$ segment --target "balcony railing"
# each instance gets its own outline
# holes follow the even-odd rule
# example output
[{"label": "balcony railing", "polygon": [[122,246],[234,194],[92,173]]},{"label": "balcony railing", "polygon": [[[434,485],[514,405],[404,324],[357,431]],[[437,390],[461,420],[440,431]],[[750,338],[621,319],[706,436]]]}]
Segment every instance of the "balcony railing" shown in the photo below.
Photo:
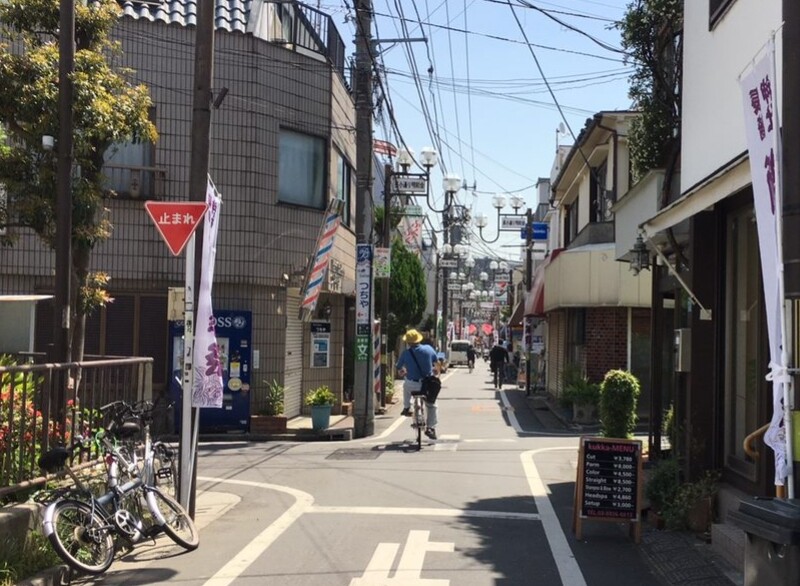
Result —
[{"label": "balcony railing", "polygon": [[163,199],[167,174],[166,169],[146,166],[134,166],[109,163],[104,163],[103,171],[107,179],[107,188],[115,192],[120,198],[137,199]]},{"label": "balcony railing", "polygon": [[281,29],[289,32],[290,38],[284,40],[292,45],[325,56],[340,74],[346,85],[350,88],[350,70],[348,66],[345,51],[345,45],[333,21],[330,16],[310,6],[297,2],[290,4],[279,1],[276,5],[276,13],[281,22]]}]

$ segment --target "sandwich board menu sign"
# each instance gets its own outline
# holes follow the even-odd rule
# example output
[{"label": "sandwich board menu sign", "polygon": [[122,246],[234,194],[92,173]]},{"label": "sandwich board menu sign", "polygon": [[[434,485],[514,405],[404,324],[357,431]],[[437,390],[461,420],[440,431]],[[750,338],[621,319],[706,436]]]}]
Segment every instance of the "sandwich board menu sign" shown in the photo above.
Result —
[{"label": "sandwich board menu sign", "polygon": [[630,524],[630,532],[637,544],[641,536],[641,492],[643,476],[642,469],[642,441],[612,438],[582,437],[579,451],[573,522],[573,531],[578,539],[582,539],[582,522],[586,520],[599,521],[626,522]]}]

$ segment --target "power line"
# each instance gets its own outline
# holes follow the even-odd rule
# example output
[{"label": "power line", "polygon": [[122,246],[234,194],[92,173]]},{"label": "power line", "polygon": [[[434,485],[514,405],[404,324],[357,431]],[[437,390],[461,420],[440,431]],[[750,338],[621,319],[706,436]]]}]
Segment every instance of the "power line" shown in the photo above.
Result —
[{"label": "power line", "polygon": [[[465,56],[467,80],[467,91],[468,109],[471,162],[473,169],[473,185],[475,185],[474,171],[475,165],[474,140],[472,110],[472,103],[470,87],[470,62],[469,41],[469,37],[465,32],[464,36],[465,40]],[[464,0],[464,25],[465,31],[469,29],[467,18],[467,7],[466,0]]]},{"label": "power line", "polygon": [[[526,44],[524,41],[496,35],[463,29],[447,25],[437,24],[430,22],[430,16],[428,16],[428,20],[425,24],[430,30],[434,28],[486,38],[513,44]],[[534,47],[545,50],[583,56],[620,63],[624,63],[624,59],[600,55],[558,47],[533,43]],[[400,18],[390,14],[376,12],[376,15],[388,18]]]}]

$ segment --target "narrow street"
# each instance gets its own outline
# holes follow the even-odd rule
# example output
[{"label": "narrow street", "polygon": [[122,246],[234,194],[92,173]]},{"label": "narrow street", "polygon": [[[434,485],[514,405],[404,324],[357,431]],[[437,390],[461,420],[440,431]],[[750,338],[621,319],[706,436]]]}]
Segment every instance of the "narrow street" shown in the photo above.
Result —
[{"label": "narrow street", "polygon": [[[566,431],[550,429],[525,404],[524,392],[508,389],[501,394],[492,389],[488,369],[482,361],[472,374],[462,368],[448,371],[440,398],[439,439],[416,449],[409,419],[399,416],[399,404],[376,426],[384,430],[373,437],[345,443],[228,443],[200,444],[198,520],[202,526],[201,548],[185,555],[161,539],[156,546],[142,546],[116,563],[98,584],[147,584],[167,582],[215,586],[249,584],[373,586],[384,585],[430,586],[519,584],[617,586],[657,583],[623,527],[602,523],[585,523],[584,539],[577,543],[570,532],[578,439]],[[607,571],[609,560],[614,560],[614,572]]]}]

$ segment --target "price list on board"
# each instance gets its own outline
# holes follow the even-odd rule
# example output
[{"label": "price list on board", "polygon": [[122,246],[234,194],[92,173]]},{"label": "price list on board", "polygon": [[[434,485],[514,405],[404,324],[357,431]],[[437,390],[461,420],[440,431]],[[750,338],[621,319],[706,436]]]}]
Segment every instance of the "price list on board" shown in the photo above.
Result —
[{"label": "price list on board", "polygon": [[581,516],[587,518],[630,521],[638,519],[638,490],[641,450],[641,443],[624,440],[616,441],[604,438],[583,438],[582,453],[582,494],[579,495]]}]

